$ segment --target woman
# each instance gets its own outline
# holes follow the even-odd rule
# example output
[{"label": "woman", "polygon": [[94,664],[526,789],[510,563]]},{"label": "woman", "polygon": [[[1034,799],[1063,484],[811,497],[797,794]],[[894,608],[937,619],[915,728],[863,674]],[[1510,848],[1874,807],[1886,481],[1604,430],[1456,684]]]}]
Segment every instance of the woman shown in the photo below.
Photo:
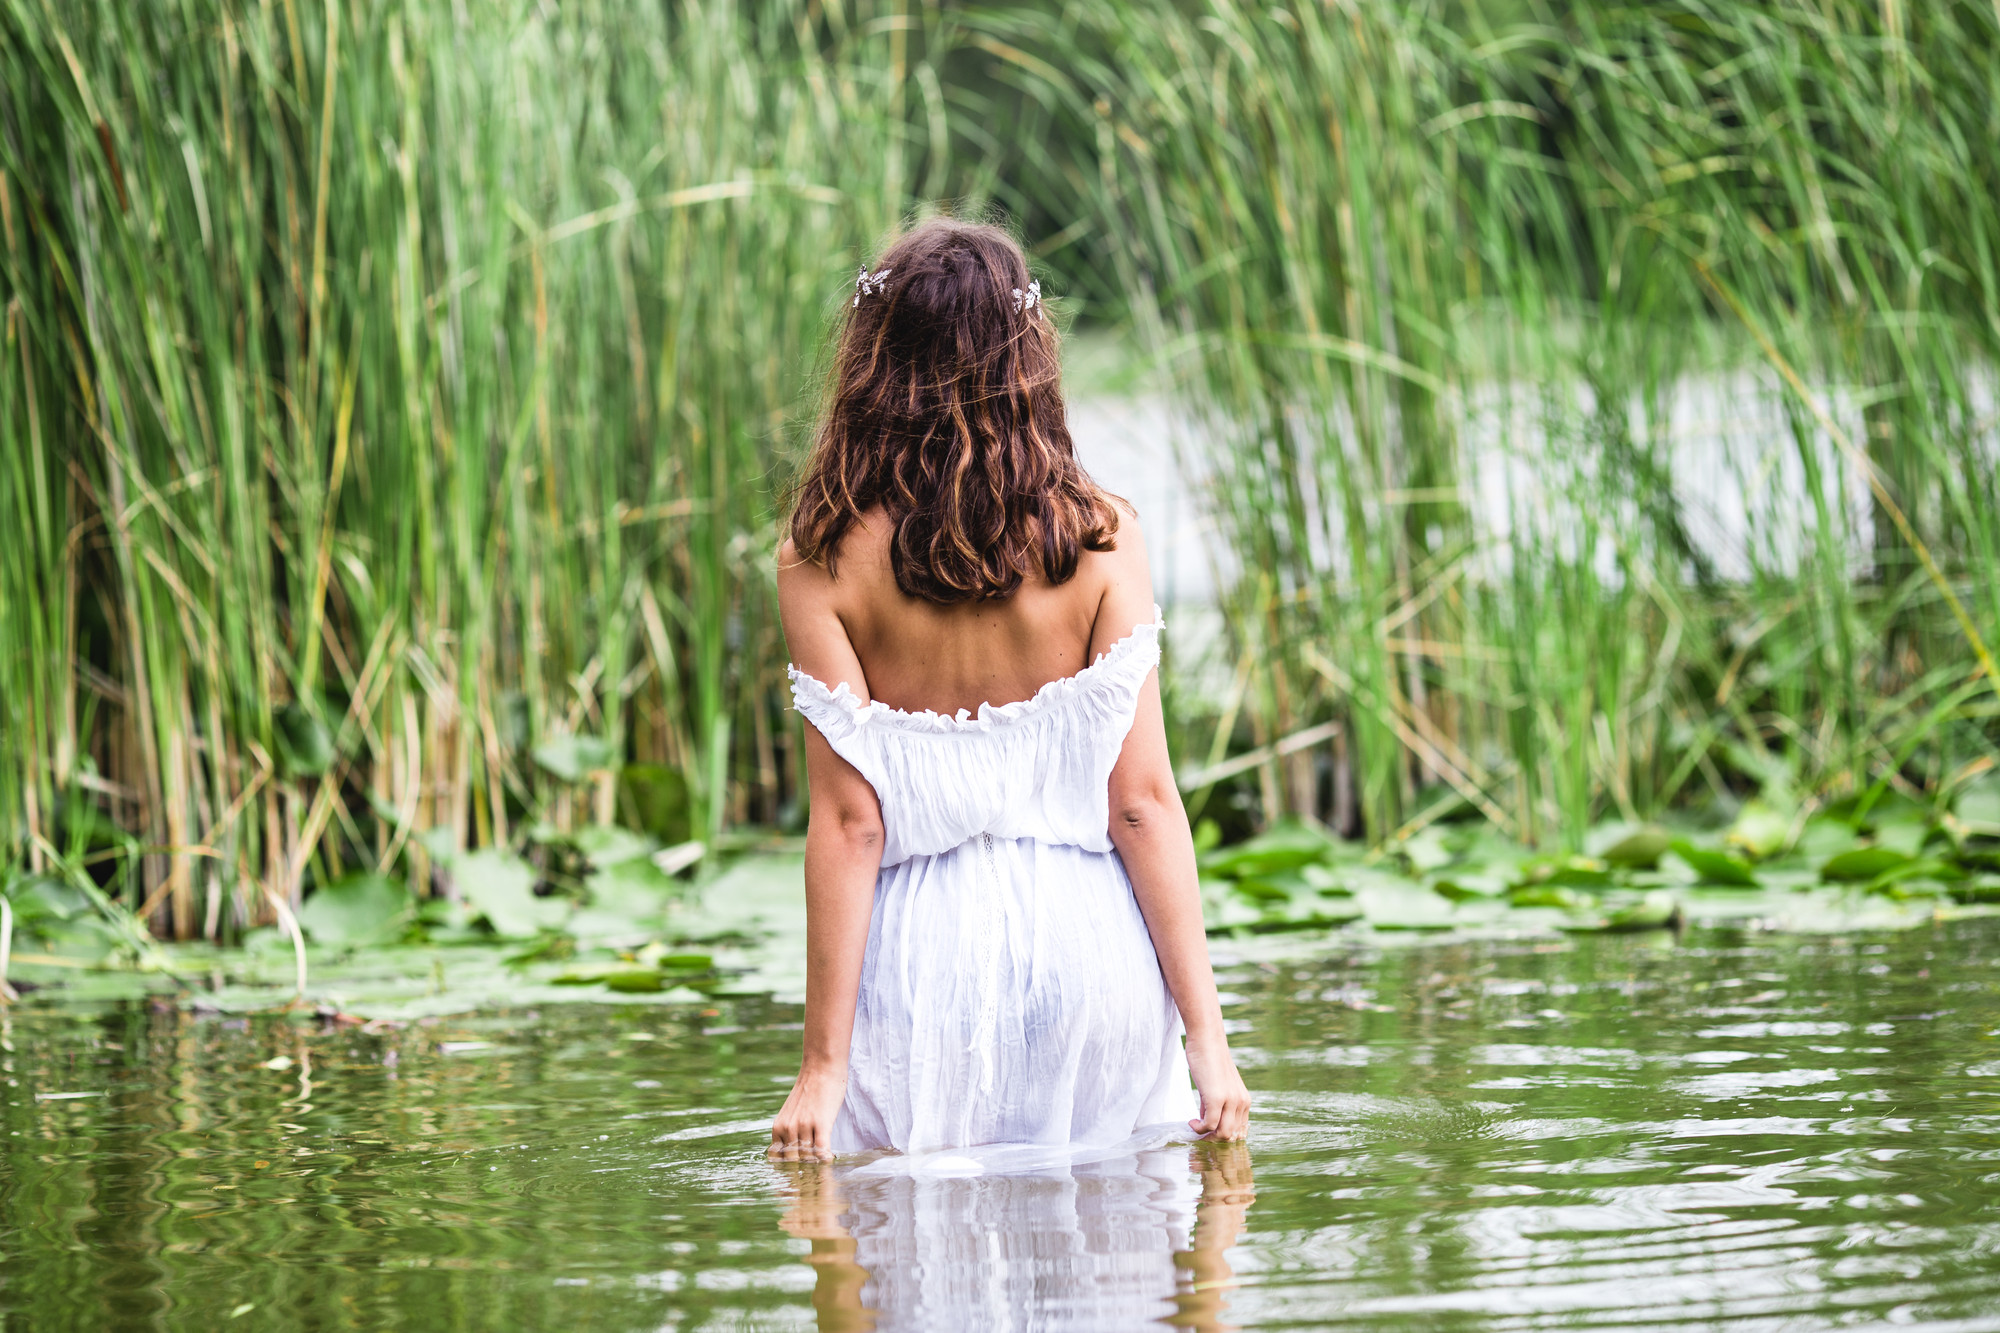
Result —
[{"label": "woman", "polygon": [[1156,672],[1159,622],[1136,516],[1093,484],[1074,459],[1059,386],[1058,340],[1018,245],[993,227],[937,219],[917,226],[860,277],[839,346],[830,402],[779,558],[778,589],[798,708],[805,717],[811,807],[805,868],[809,939],[804,1061],[772,1131],[772,1155],[789,1159],[888,1147],[914,1154],[992,1144],[1110,1145],[1177,1116],[1202,1138],[1242,1138],[1249,1099],[1228,1050],[1205,942],[1191,839],[1169,765]]}]

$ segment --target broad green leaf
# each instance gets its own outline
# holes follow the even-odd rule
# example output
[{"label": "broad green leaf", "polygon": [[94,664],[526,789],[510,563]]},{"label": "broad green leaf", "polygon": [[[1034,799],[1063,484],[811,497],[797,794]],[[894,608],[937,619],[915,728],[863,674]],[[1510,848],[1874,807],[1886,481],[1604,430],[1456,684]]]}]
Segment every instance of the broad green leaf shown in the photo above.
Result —
[{"label": "broad green leaf", "polygon": [[1682,910],[1678,899],[1671,893],[1656,891],[1646,895],[1639,901],[1608,912],[1604,919],[1604,929],[1614,931],[1654,929],[1672,926],[1681,919]]},{"label": "broad green leaf", "polygon": [[1767,859],[1782,850],[1790,837],[1793,816],[1761,799],[1754,799],[1745,803],[1723,840],[1728,844],[1740,848],[1755,860]]},{"label": "broad green leaf", "polygon": [[1863,883],[1875,880],[1884,874],[1912,865],[1917,859],[1909,853],[1882,846],[1872,846],[1852,850],[1829,859],[1821,868],[1822,878],[1828,882],[1845,883]]},{"label": "broad green leaf", "polygon": [[1970,833],[1988,837],[2000,837],[2000,777],[1988,776],[1962,789],[1956,801],[1956,816]]},{"label": "broad green leaf", "polygon": [[1808,820],[1794,850],[1797,854],[1811,858],[1822,859],[1833,857],[1853,848],[1858,836],[1851,824],[1831,818],[1815,817]]},{"label": "broad green leaf", "polygon": [[522,858],[502,849],[490,848],[456,857],[452,866],[453,877],[464,900],[487,920],[496,933],[509,938],[524,938],[561,925],[569,914],[569,904],[561,898],[536,896],[533,891],[536,878],[534,870]]},{"label": "broad green leaf", "polygon": [[578,831],[572,840],[594,868],[602,869],[649,856],[658,846],[652,839],[620,827],[594,825]]},{"label": "broad green leaf", "polygon": [[1654,826],[1647,826],[1630,833],[1603,851],[1600,858],[1613,867],[1648,870],[1655,869],[1671,844],[1671,838],[1664,830]]},{"label": "broad green leaf", "polygon": [[553,737],[534,747],[531,753],[536,763],[554,776],[566,782],[576,783],[583,781],[593,773],[607,770],[613,766],[614,754],[610,743],[599,737],[572,734]]},{"label": "broad green leaf", "polygon": [[19,921],[27,923],[46,918],[69,920],[86,913],[91,907],[90,900],[75,886],[56,878],[44,876],[25,880],[12,886],[7,895]]},{"label": "broad green leaf", "polygon": [[1530,884],[1512,888],[1507,895],[1507,901],[1514,907],[1550,907],[1573,911],[1595,901],[1592,896],[1562,885],[1542,884]]},{"label": "broad green leaf", "polygon": [[1912,820],[1901,820],[1878,825],[1874,837],[1875,846],[1901,852],[1910,856],[1918,855],[1929,837],[1930,829],[1929,823]]},{"label": "broad green leaf", "polygon": [[388,941],[400,935],[414,917],[414,902],[404,883],[372,872],[348,875],[316,889],[307,896],[298,913],[299,924],[315,942],[334,947],[352,947]]},{"label": "broad green leaf", "polygon": [[1726,853],[1698,848],[1685,839],[1676,839],[1671,844],[1672,852],[1695,871],[1705,883],[1747,887],[1756,887],[1759,883],[1756,873],[1747,863]]}]

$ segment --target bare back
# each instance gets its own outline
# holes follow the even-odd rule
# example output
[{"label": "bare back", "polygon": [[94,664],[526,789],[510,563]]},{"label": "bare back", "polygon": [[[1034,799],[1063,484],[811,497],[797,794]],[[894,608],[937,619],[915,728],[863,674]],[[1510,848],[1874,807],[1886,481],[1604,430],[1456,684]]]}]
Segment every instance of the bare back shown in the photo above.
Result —
[{"label": "bare back", "polygon": [[841,542],[835,578],[820,566],[798,560],[788,542],[779,560],[779,591],[793,659],[800,667],[830,684],[844,682],[858,695],[899,709],[949,714],[1029,698],[1050,681],[1075,674],[1154,613],[1144,547],[1135,517],[1126,513],[1113,551],[1083,553],[1075,577],[1058,586],[1036,577],[1004,600],[943,606],[904,595],[895,583],[888,550],[889,525],[880,511],[869,511]]}]

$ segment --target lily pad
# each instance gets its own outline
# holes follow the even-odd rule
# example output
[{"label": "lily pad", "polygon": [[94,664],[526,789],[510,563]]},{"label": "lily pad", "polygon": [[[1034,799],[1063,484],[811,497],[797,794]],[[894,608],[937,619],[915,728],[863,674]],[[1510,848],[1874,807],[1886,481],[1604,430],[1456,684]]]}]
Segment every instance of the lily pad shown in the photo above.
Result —
[{"label": "lily pad", "polygon": [[1326,864],[1332,860],[1338,848],[1336,843],[1324,833],[1298,822],[1287,821],[1275,825],[1264,833],[1228,848],[1211,852],[1201,857],[1201,869],[1207,874],[1235,878],[1295,871],[1309,864]]},{"label": "lily pad", "polygon": [[1678,899],[1670,893],[1656,891],[1648,894],[1639,901],[1607,912],[1604,921],[1604,930],[1621,931],[1664,928],[1677,925],[1682,920],[1682,910]]},{"label": "lily pad", "polygon": [[1971,834],[1989,837],[2000,837],[2000,777],[1988,776],[1962,789],[1956,800],[1956,817]]},{"label": "lily pad", "polygon": [[1745,887],[1759,887],[1759,881],[1756,873],[1748,863],[1726,853],[1699,848],[1684,839],[1675,839],[1670,846],[1673,853],[1695,871],[1705,883]]},{"label": "lily pad", "polygon": [[1725,842],[1741,849],[1755,860],[1767,859],[1782,850],[1791,836],[1792,816],[1761,799],[1752,799],[1744,805],[1725,836]]},{"label": "lily pad", "polygon": [[320,887],[307,896],[297,915],[301,927],[316,943],[338,948],[348,948],[383,942],[399,937],[414,917],[415,903],[404,883],[376,873],[350,874]]},{"label": "lily pad", "polygon": [[1915,862],[1916,858],[1909,853],[1885,846],[1871,846],[1852,850],[1830,858],[1821,868],[1821,877],[1830,883],[1865,883]]},{"label": "lily pad", "polygon": [[615,826],[590,826],[579,831],[573,836],[575,844],[592,866],[601,869],[648,857],[658,846],[653,840],[643,835]]},{"label": "lily pad", "polygon": [[533,891],[536,878],[534,870],[519,857],[503,849],[490,848],[453,858],[450,870],[465,901],[484,918],[498,935],[521,939],[562,925],[571,910],[565,899],[536,896]]},{"label": "lily pad", "polygon": [[1629,869],[1654,870],[1671,845],[1671,836],[1657,826],[1647,826],[1630,833],[1601,852],[1601,859],[1611,866]]}]

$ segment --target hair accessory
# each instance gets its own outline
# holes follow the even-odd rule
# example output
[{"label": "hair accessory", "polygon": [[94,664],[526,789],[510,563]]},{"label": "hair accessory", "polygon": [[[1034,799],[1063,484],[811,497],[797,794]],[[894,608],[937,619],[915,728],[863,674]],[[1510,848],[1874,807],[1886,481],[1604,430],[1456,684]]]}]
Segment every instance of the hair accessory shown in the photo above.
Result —
[{"label": "hair accessory", "polygon": [[1038,280],[1031,280],[1026,291],[1018,288],[1013,289],[1014,308],[1019,312],[1029,312],[1041,303],[1041,288]]},{"label": "hair accessory", "polygon": [[887,278],[891,275],[892,270],[886,268],[872,274],[863,265],[859,271],[856,281],[856,293],[853,304],[858,307],[863,296],[879,295]]}]

